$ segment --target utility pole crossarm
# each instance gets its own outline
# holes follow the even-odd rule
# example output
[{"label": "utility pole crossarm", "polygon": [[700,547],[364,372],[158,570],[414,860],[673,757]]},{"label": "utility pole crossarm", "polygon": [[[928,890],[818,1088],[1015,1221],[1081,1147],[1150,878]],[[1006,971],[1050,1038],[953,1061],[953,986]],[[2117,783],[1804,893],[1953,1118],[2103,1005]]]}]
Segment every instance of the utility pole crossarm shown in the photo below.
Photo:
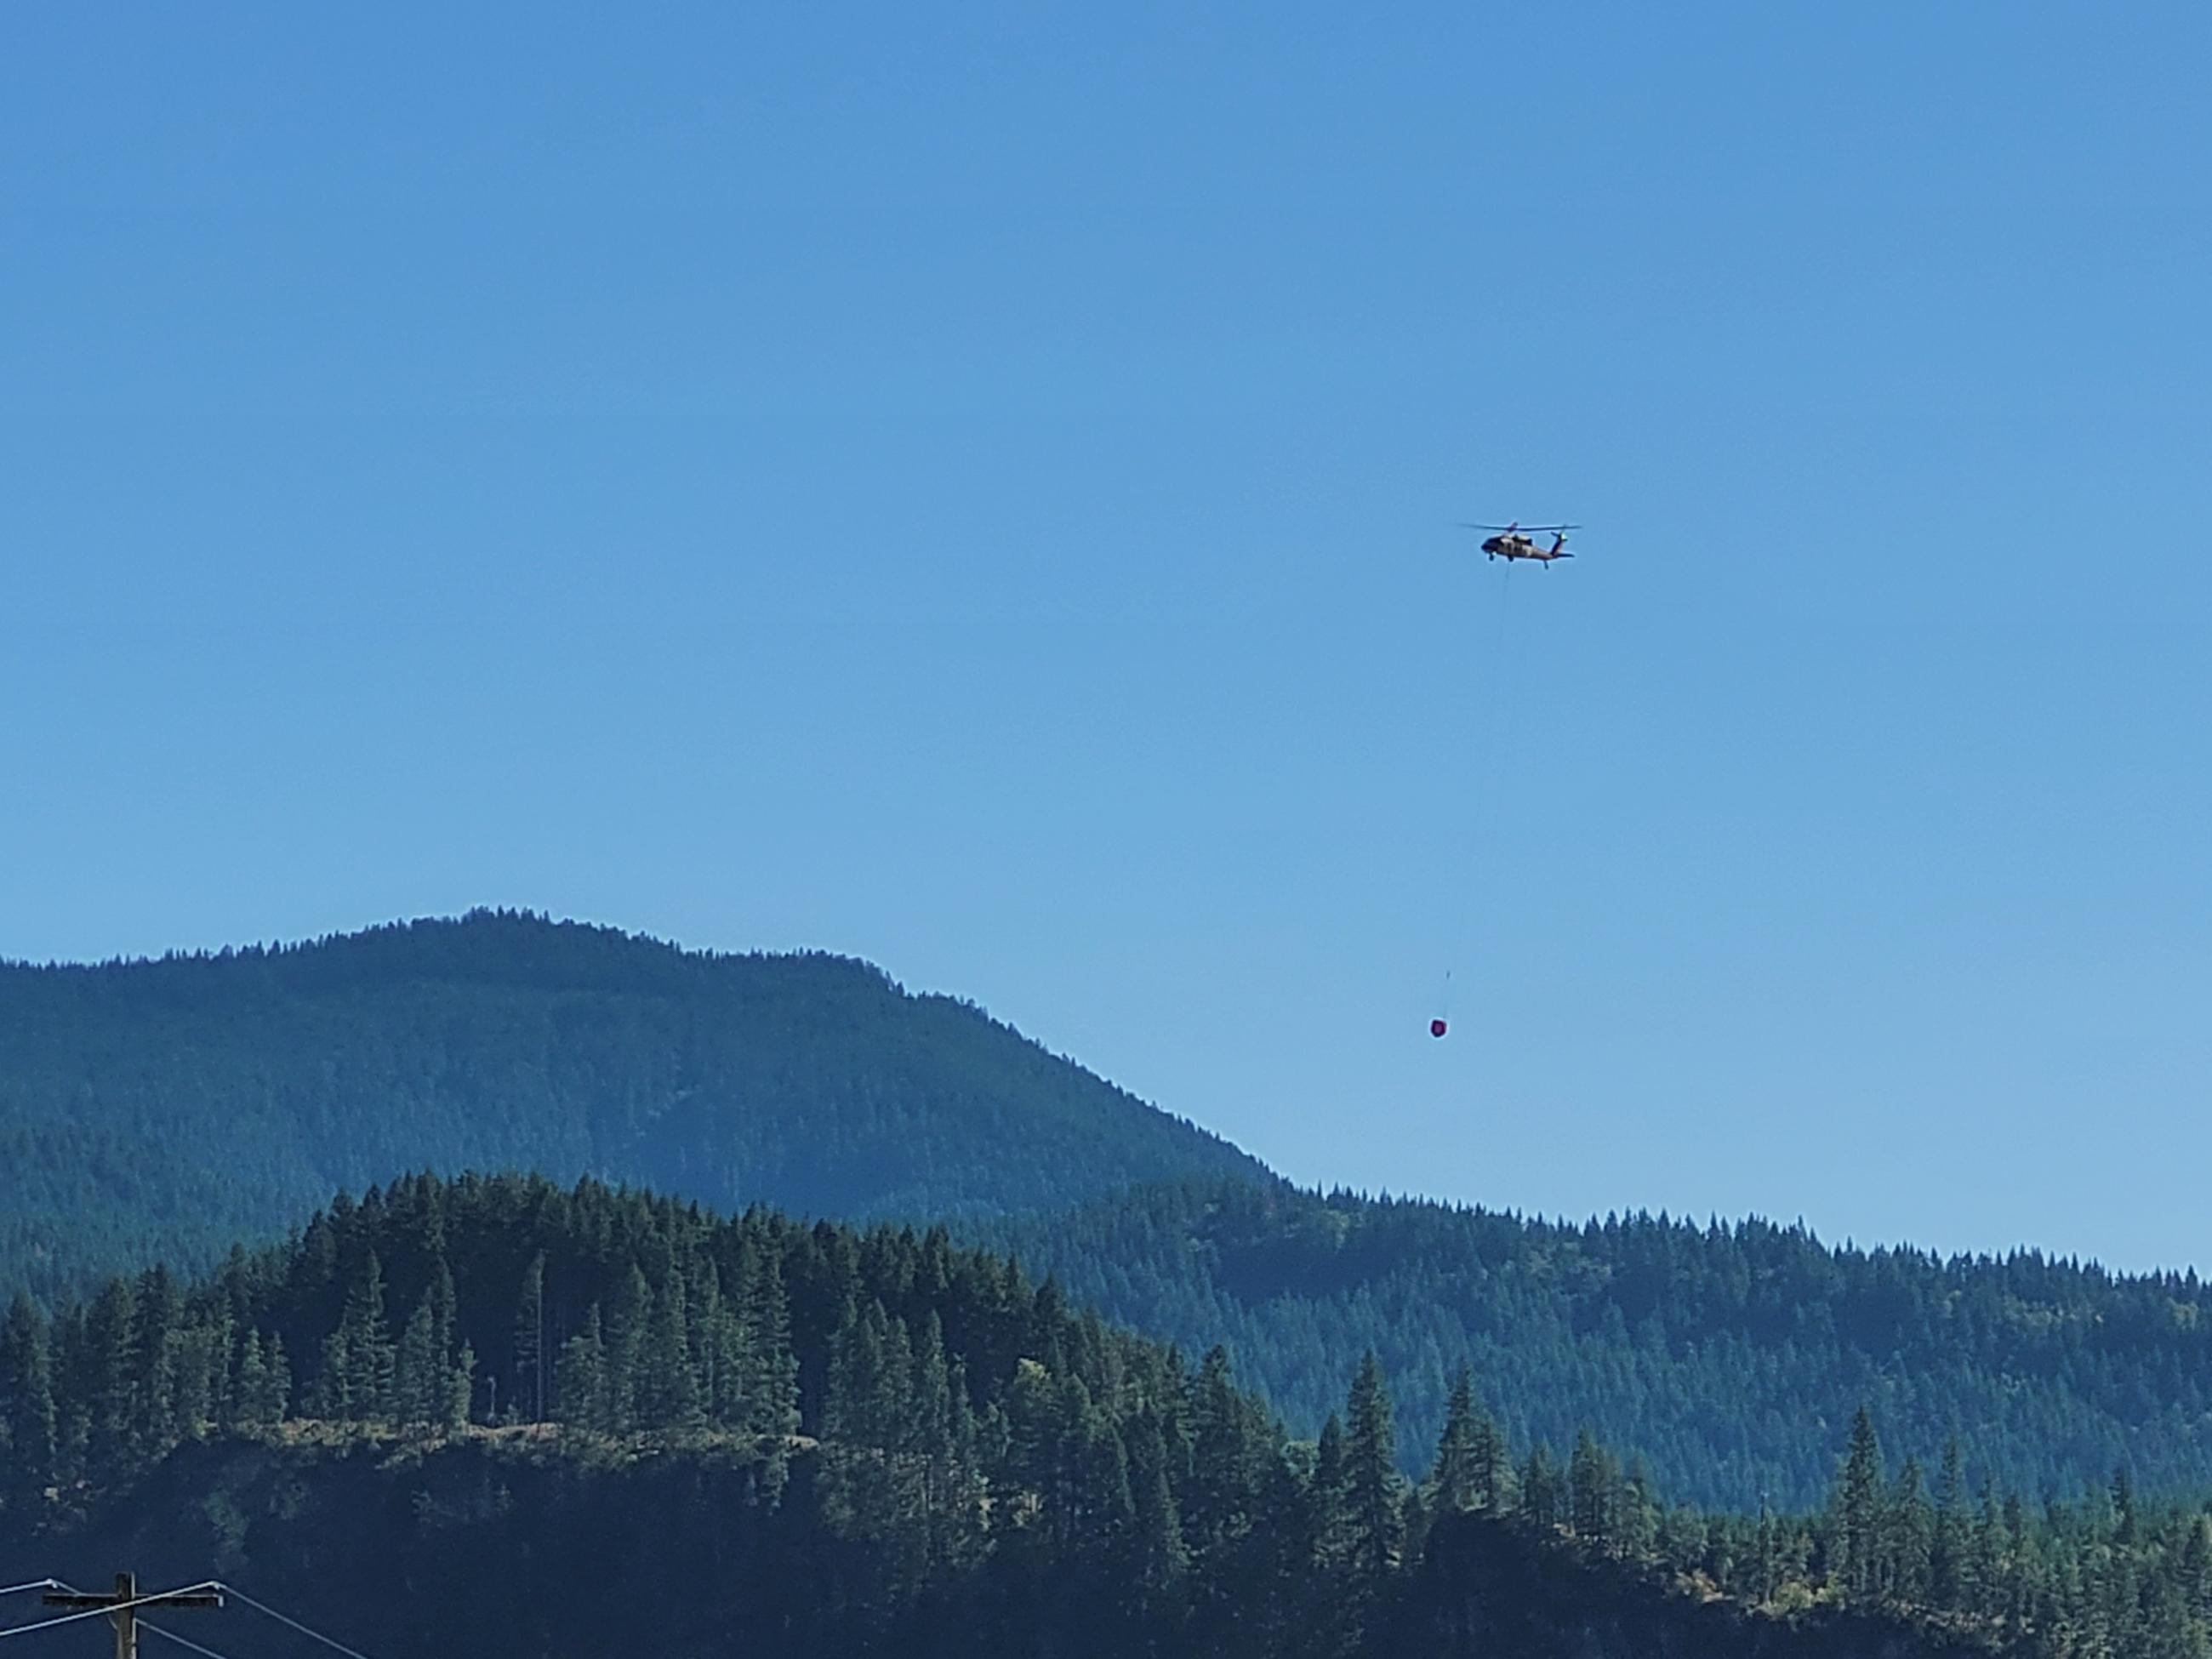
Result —
[{"label": "utility pole crossarm", "polygon": [[82,1613],[112,1608],[111,1622],[115,1628],[115,1659],[137,1659],[138,1610],[143,1607],[218,1608],[225,1605],[221,1592],[203,1587],[141,1596],[137,1591],[135,1573],[118,1572],[112,1594],[102,1595],[63,1590],[51,1590],[42,1596],[43,1604]]},{"label": "utility pole crossarm", "polygon": [[222,1607],[225,1603],[220,1593],[196,1591],[121,1598],[112,1595],[88,1595],[50,1593],[41,1598],[44,1604],[68,1610],[86,1610],[114,1607],[119,1599],[133,1600],[138,1607]]}]

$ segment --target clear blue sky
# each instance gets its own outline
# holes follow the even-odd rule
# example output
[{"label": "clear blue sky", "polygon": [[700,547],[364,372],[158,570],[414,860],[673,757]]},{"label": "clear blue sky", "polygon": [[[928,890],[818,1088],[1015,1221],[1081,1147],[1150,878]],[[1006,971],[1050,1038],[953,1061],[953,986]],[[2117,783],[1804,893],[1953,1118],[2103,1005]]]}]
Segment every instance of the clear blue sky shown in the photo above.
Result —
[{"label": "clear blue sky", "polygon": [[[960,994],[1300,1177],[1577,1215],[1618,1206],[1804,1217],[1828,1235],[1990,1249],[2027,1241],[2128,1265],[2212,1261],[2203,1200],[2212,1156],[2212,12],[2201,5],[1774,6],[1664,6],[15,8],[0,24],[0,954],[75,958],[314,933],[483,902],[530,906],[723,948],[827,946]],[[1546,572],[1483,566],[1457,519],[1580,519],[1582,557]],[[1444,964],[1460,987],[1450,1040],[1425,1035]]]}]

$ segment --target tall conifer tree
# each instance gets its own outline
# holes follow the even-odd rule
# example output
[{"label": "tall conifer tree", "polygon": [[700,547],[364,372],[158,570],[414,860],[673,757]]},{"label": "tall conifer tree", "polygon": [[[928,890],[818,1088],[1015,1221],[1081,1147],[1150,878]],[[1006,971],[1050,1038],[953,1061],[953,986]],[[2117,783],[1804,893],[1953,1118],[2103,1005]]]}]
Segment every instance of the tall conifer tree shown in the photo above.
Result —
[{"label": "tall conifer tree", "polygon": [[572,1427],[605,1433],[614,1427],[599,1304],[594,1301],[586,1311],[583,1329],[567,1341],[557,1361],[555,1395],[556,1408],[560,1421]]},{"label": "tall conifer tree", "polygon": [[4,1325],[0,1327],[0,1407],[5,1407],[0,1431],[4,1433],[4,1446],[0,1446],[0,1466],[5,1468],[5,1485],[0,1485],[0,1502],[20,1509],[42,1504],[44,1492],[55,1478],[58,1443],[47,1320],[26,1292],[16,1292]]},{"label": "tall conifer tree", "polygon": [[1609,1455],[1600,1445],[1587,1426],[1579,1432],[1569,1461],[1568,1476],[1570,1523],[1576,1534],[1595,1542],[1613,1542],[1613,1514],[1618,1472]]},{"label": "tall conifer tree", "polygon": [[1470,1369],[1462,1364],[1456,1373],[1447,1401],[1445,1416],[1430,1481],[1432,1506],[1439,1513],[1456,1513],[1477,1508],[1478,1480],[1475,1411]]},{"label": "tall conifer tree", "polygon": [[1378,1584],[1399,1560],[1401,1515],[1392,1407],[1378,1359],[1371,1351],[1366,1354],[1354,1378],[1348,1400],[1346,1429],[1349,1512],[1352,1529],[1353,1569],[1370,1584]]},{"label": "tall conifer tree", "polygon": [[1883,1468],[1880,1447],[1869,1411],[1863,1403],[1854,1415],[1848,1450],[1838,1480],[1836,1506],[1844,1587],[1852,1595],[1866,1595],[1875,1591],[1882,1535]]},{"label": "tall conifer tree", "polygon": [[1971,1522],[1967,1507],[1962,1452],[1956,1437],[1947,1439],[1940,1463],[1929,1550],[1929,1599],[1931,1605],[1944,1610],[1960,1610],[1965,1607],[1966,1548]]},{"label": "tall conifer tree", "polygon": [[526,1265],[517,1298],[513,1335],[513,1363],[508,1395],[522,1421],[543,1422],[548,1415],[550,1358],[545,1349],[545,1254],[542,1249],[534,1253]]},{"label": "tall conifer tree", "polygon": [[1933,1567],[1934,1514],[1927,1498],[1922,1470],[1917,1460],[1908,1455],[1893,1485],[1887,1505],[1887,1567],[1883,1586],[1887,1595],[1915,1605],[1927,1605]]}]

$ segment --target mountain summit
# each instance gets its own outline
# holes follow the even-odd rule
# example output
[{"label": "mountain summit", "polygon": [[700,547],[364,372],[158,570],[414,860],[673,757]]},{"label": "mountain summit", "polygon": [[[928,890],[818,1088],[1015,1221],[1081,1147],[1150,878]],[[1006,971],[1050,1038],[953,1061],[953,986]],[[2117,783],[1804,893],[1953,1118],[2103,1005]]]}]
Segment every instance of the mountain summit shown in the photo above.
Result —
[{"label": "mountain summit", "polygon": [[1201,1175],[1273,1178],[1239,1149],[1115,1087],[959,1000],[908,993],[872,965],[824,954],[720,956],[536,915],[479,910],[458,920],[412,921],[307,944],[84,966],[0,966],[0,1160],[11,1172],[0,1197],[0,1279],[50,1287],[155,1256],[189,1265],[234,1239],[282,1232],[332,1197],[415,1170],[512,1169],[656,1185],[726,1208],[763,1200],[808,1215],[971,1218],[1068,1205],[1135,1183]]}]

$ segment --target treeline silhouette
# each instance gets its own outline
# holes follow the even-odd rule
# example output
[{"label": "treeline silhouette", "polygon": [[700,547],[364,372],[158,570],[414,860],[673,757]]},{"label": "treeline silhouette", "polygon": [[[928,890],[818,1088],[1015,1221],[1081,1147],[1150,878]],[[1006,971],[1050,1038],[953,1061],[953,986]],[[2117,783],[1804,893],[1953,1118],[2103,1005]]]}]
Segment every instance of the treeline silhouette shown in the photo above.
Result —
[{"label": "treeline silhouette", "polygon": [[1405,1478],[1385,1370],[1369,1355],[1316,1438],[1299,1441],[1234,1380],[1223,1350],[1190,1365],[1175,1348],[1116,1330],[1005,1256],[957,1247],[945,1231],[801,1223],[761,1208],[725,1220],[688,1203],[583,1182],[416,1176],[333,1206],[291,1241],[187,1281],[156,1267],[48,1314],[19,1296],[0,1331],[0,1535],[23,1560],[132,1548],[188,1574],[243,1574],[398,1635],[366,1584],[321,1584],[317,1561],[423,1562],[406,1619],[474,1630],[486,1611],[435,1555],[512,1563],[606,1557],[589,1585],[514,1565],[493,1601],[518,1620],[475,1644],[505,1652],[550,1608],[603,1622],[611,1562],[711,1567],[719,1588],[687,1607],[668,1651],[714,1651],[739,1634],[759,1652],[954,1651],[1310,1655],[1645,1650],[1666,1630],[1713,1653],[2009,1651],[2051,1656],[2212,1653],[2212,1522],[2201,1510],[2141,1501],[2124,1472],[2087,1501],[2032,1503],[1966,1478],[1973,1447],[1953,1447],[1934,1474],[1884,1460],[1870,1412],[1857,1413],[1826,1503],[1805,1513],[1723,1513],[1668,1504],[1643,1465],[1582,1432],[1566,1452],[1517,1443],[1461,1375],[1419,1480]]}]

